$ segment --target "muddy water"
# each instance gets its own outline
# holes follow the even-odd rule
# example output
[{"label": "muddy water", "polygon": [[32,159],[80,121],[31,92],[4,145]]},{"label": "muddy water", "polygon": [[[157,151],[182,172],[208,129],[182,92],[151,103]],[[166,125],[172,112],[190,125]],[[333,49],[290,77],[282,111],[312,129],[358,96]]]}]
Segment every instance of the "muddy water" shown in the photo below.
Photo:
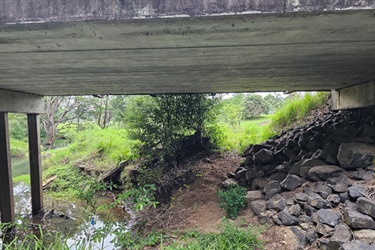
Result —
[{"label": "muddy water", "polygon": [[[14,188],[15,210],[18,223],[26,222],[41,225],[44,229],[45,232],[53,233],[58,232],[68,237],[67,243],[71,246],[71,249],[75,249],[74,245],[78,241],[85,241],[94,249],[114,249],[114,245],[110,242],[116,237],[112,234],[107,234],[100,243],[92,241],[92,236],[95,231],[99,230],[105,226],[105,222],[111,222],[124,221],[125,217],[130,215],[119,208],[101,212],[96,215],[91,215],[83,208],[84,206],[78,201],[73,202],[64,200],[57,200],[45,194],[43,195],[45,210],[47,211],[54,208],[56,212],[66,214],[73,219],[69,219],[53,217],[45,220],[35,220],[31,219],[31,201],[30,186],[22,182],[20,183],[15,183]],[[28,159],[15,159],[13,166],[13,177],[28,174]],[[113,199],[109,197],[103,196],[97,199],[98,205],[109,204]],[[132,225],[131,217],[128,223],[129,227]]]}]

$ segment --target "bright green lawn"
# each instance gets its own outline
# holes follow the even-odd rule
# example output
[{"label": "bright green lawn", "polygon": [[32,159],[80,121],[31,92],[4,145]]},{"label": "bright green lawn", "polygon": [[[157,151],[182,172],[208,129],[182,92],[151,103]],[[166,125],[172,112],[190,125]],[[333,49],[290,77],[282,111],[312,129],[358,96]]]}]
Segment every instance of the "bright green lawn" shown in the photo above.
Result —
[{"label": "bright green lawn", "polygon": [[231,150],[236,150],[241,153],[251,144],[260,143],[269,138],[264,138],[263,131],[266,126],[265,126],[270,120],[270,115],[265,115],[263,116],[255,117],[250,120],[241,121],[240,125],[234,126],[224,123],[222,126],[225,136],[223,144],[224,149]]}]

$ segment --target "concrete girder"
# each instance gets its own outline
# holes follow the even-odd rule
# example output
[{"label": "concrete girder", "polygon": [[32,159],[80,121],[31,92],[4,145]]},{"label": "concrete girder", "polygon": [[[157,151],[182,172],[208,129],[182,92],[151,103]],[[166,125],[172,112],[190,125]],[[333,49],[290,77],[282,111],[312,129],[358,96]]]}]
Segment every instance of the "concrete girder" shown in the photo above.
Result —
[{"label": "concrete girder", "polygon": [[22,93],[0,89],[0,112],[26,113],[29,114],[39,114],[44,113],[44,100],[42,96],[31,94]]}]

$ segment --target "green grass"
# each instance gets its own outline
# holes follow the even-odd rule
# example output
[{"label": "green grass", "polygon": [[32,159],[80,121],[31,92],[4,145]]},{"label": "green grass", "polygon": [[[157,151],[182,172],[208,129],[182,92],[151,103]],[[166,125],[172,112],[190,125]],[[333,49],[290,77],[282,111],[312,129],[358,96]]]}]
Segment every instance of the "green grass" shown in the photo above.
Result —
[{"label": "green grass", "polygon": [[267,126],[265,126],[270,120],[270,116],[266,115],[264,116],[254,117],[254,119],[241,121],[240,126],[231,126],[228,124],[224,123],[221,125],[223,130],[225,139],[224,139],[222,147],[227,150],[235,150],[239,152],[243,152],[250,144],[254,144],[259,143],[269,138],[263,138],[263,129]]},{"label": "green grass", "polygon": [[14,157],[24,157],[28,155],[28,143],[25,142],[17,139],[11,138],[10,140],[10,144],[11,156]]},{"label": "green grass", "polygon": [[30,185],[30,175],[21,175],[13,178],[13,183],[21,183],[21,182],[26,184],[29,185]]},{"label": "green grass", "polygon": [[55,149],[44,152],[44,163],[43,178],[47,179],[55,174],[59,177],[51,184],[52,196],[62,197],[66,195],[70,197],[77,194],[78,183],[85,183],[85,177],[79,172],[79,168],[83,167],[94,175],[102,173],[117,166],[119,162],[137,157],[133,149],[137,142],[129,139],[125,130],[112,128],[102,129],[98,127],[79,132],[71,135],[72,141],[67,147]]},{"label": "green grass", "polygon": [[228,221],[224,221],[221,227],[220,233],[206,233],[198,232],[194,231],[185,233],[185,240],[181,243],[174,243],[169,246],[159,249],[172,250],[220,250],[229,249],[244,250],[261,249],[263,248],[262,243],[258,238],[259,234],[261,233],[261,229],[250,225],[242,228],[233,223]]},{"label": "green grass", "polygon": [[319,92],[316,94],[312,94],[308,93],[301,97],[298,97],[288,101],[283,105],[281,109],[277,110],[275,114],[271,118],[271,126],[278,127],[286,127],[293,124],[295,122],[302,119],[306,116],[308,112],[314,109],[321,107],[327,99],[328,93],[326,92]]}]

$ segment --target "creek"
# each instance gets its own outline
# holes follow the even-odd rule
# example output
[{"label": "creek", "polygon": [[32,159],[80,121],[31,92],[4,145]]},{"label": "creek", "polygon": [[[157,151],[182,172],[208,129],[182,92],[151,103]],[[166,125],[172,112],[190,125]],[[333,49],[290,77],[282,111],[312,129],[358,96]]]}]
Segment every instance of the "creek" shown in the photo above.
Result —
[{"label": "creek", "polygon": [[[80,242],[84,242],[93,249],[115,249],[114,245],[111,241],[115,238],[115,234],[109,233],[102,237],[99,243],[91,238],[95,232],[104,228],[106,222],[110,222],[115,225],[118,222],[124,221],[125,217],[128,218],[130,212],[130,219],[127,220],[128,230],[131,226],[135,216],[129,211],[125,211],[117,207],[112,209],[108,209],[94,215],[89,214],[80,201],[76,201],[55,199],[45,193],[43,198],[45,210],[48,211],[54,208],[57,213],[67,215],[69,219],[54,216],[45,220],[39,219],[32,219],[31,214],[31,201],[30,186],[22,182],[14,183],[14,196],[16,220],[17,224],[27,223],[25,224],[41,225],[44,232],[54,233],[58,232],[66,238],[70,249],[75,249],[75,243]],[[29,174],[29,164],[27,158],[14,158],[12,161],[12,172],[13,178],[23,175]],[[101,196],[97,198],[97,205],[110,204],[113,198],[108,196]],[[34,231],[33,234],[39,234]],[[0,250],[1,248],[1,239],[0,241]]]}]

